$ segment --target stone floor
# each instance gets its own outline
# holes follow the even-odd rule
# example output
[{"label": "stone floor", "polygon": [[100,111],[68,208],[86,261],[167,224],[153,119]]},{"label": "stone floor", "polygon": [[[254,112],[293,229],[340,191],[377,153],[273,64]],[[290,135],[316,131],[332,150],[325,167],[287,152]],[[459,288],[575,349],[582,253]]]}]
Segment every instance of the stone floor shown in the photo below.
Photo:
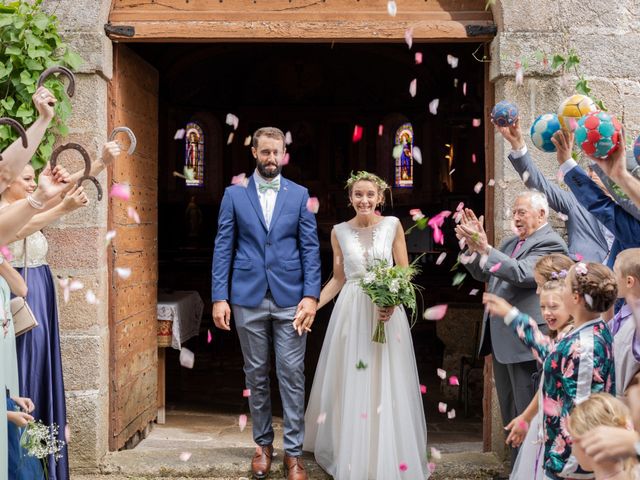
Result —
[{"label": "stone floor", "polygon": [[[72,475],[72,480],[139,480],[152,478],[226,480],[249,479],[249,459],[253,450],[250,422],[242,433],[238,428],[236,416],[229,414],[217,414],[204,411],[177,410],[168,412],[166,424],[155,426],[147,437],[133,449],[109,454],[97,475]],[[429,446],[433,446],[443,451],[442,459],[438,461],[433,480],[476,479],[487,479],[500,470],[500,464],[493,454],[482,453],[482,446],[477,421],[463,421],[455,422],[430,423],[428,435]],[[330,478],[314,463],[311,455],[306,454],[306,462],[311,479],[325,480]],[[281,444],[281,419],[273,418],[277,439],[275,445],[277,454],[282,455]],[[282,467],[277,456],[271,478],[282,478]]]}]

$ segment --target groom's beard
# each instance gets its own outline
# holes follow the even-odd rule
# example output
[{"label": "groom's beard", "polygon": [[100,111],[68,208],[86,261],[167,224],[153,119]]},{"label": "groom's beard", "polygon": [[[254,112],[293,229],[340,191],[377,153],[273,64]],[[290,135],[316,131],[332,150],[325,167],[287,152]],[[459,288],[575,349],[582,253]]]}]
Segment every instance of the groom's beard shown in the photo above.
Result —
[{"label": "groom's beard", "polygon": [[268,179],[272,179],[276,177],[280,174],[282,169],[282,165],[276,165],[276,168],[273,170],[267,170],[265,165],[261,163],[257,163],[257,169],[259,173],[263,178]]}]

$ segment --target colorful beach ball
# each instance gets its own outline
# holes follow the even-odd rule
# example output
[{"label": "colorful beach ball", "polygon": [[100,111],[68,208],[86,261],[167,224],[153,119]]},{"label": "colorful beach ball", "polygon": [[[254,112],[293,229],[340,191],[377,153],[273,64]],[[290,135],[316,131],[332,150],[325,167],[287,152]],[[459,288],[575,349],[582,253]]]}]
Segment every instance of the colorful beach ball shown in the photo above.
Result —
[{"label": "colorful beach ball", "polygon": [[561,128],[557,114],[547,113],[537,117],[533,123],[530,130],[530,134],[533,144],[539,149],[545,152],[556,152],[556,147],[551,141],[551,136]]},{"label": "colorful beach ball", "polygon": [[636,162],[640,163],[640,135],[635,141],[633,147],[633,153],[634,157],[636,160]]},{"label": "colorful beach ball", "polygon": [[497,103],[494,107],[491,113],[491,119],[492,123],[500,127],[506,127],[511,125],[517,120],[518,116],[518,110],[517,106],[510,102],[504,100]]},{"label": "colorful beach ball", "polygon": [[605,112],[598,111],[587,114],[579,120],[575,133],[576,142],[586,154],[602,159],[606,157],[617,148],[622,126],[618,120],[613,116]]},{"label": "colorful beach ball", "polygon": [[597,107],[594,101],[590,98],[584,95],[576,94],[564,100],[560,106],[558,112],[558,116],[561,127],[568,130],[574,131],[577,125],[578,120],[589,113],[597,110]]}]

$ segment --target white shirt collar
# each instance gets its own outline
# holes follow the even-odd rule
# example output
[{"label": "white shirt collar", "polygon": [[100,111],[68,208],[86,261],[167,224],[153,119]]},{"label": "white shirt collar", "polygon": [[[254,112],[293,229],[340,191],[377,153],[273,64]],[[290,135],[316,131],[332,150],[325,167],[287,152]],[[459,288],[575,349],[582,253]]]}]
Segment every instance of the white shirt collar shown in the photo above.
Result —
[{"label": "white shirt collar", "polygon": [[281,182],[281,174],[279,174],[271,180],[267,180],[265,179],[259,174],[257,169],[255,169],[253,174],[254,182],[256,183],[256,187],[260,184],[264,184],[271,183],[277,180]]}]

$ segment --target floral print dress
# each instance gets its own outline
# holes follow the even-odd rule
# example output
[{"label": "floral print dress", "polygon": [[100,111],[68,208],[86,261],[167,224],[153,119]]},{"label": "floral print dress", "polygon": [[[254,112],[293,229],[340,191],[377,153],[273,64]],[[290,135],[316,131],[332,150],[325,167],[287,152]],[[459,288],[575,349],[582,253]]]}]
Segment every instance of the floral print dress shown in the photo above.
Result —
[{"label": "floral print dress", "polygon": [[543,362],[542,404],[544,415],[545,444],[544,465],[545,475],[552,480],[565,478],[582,479],[593,479],[593,473],[584,471],[580,468],[576,459],[571,454],[571,438],[567,428],[567,419],[574,405],[586,400],[592,393],[607,392],[615,395],[615,373],[611,333],[603,320],[597,318],[571,330],[554,344],[550,339],[540,332],[535,321],[525,314],[518,311],[516,315],[508,315],[505,319],[512,327],[525,344],[534,349]]}]

